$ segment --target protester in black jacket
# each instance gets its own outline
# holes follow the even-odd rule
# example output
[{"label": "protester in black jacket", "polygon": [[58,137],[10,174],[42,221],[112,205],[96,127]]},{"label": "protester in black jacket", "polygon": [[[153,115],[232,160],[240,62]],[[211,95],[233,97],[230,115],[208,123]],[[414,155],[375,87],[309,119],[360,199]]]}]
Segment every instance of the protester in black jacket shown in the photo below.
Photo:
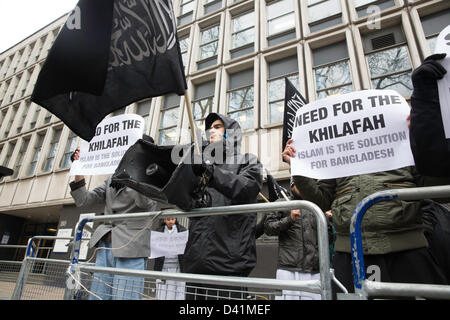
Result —
[{"label": "protester in black jacket", "polygon": [[[240,126],[235,120],[216,113],[211,113],[205,120],[206,133],[209,143],[203,150],[201,161],[196,158],[192,167],[195,174],[203,178],[204,206],[225,206],[241,204],[254,203],[262,187],[262,166],[255,155],[249,154],[240,154],[241,132]],[[189,237],[184,255],[184,267],[182,271],[188,273],[236,276],[248,276],[256,264],[256,250],[255,237],[256,213],[208,216],[190,218],[189,231]],[[208,290],[211,292],[202,291],[207,295],[218,295],[227,298],[229,294],[221,291]],[[196,294],[188,285],[187,291],[195,295],[188,295],[187,299],[197,298],[202,299],[197,290]]]}]

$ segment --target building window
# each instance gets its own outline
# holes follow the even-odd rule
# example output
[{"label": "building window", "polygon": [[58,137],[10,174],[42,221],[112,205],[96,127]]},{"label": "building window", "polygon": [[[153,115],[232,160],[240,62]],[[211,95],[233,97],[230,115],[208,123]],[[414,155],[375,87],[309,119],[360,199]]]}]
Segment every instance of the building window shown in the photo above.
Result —
[{"label": "building window", "polygon": [[17,126],[16,129],[16,133],[20,133],[22,131],[23,127],[24,124],[27,116],[28,115],[29,107],[31,103],[28,99],[26,102],[25,100],[25,105],[23,109],[21,114],[20,121]]},{"label": "building window", "polygon": [[189,38],[188,36],[179,40],[180,47],[183,64],[185,69],[188,63],[188,56],[189,42]]},{"label": "building window", "polygon": [[3,109],[0,116],[0,127],[3,123],[3,121],[6,117],[8,111],[7,107],[6,109]]},{"label": "building window", "polygon": [[47,172],[51,171],[56,155],[62,130],[61,128],[59,129],[53,129],[53,133],[52,138],[46,160],[43,166],[43,172]]},{"label": "building window", "polygon": [[395,0],[354,0],[354,5],[358,15],[360,18],[368,15],[372,13],[374,13],[369,10],[369,6],[376,5],[378,10],[385,10],[396,6]]},{"label": "building window", "polygon": [[[7,148],[7,152],[4,160],[3,161],[3,166],[8,167],[10,161],[16,145],[16,141],[12,141],[14,142],[9,142]],[[0,182],[4,180],[4,177],[1,177],[0,180]]]},{"label": "building window", "polygon": [[230,76],[230,80],[229,89],[227,93],[228,101],[228,108],[227,115],[239,122],[242,129],[254,128],[254,71],[251,69],[232,74]]},{"label": "building window", "polygon": [[270,46],[278,44],[286,41],[295,38],[295,17],[294,0],[280,0],[267,5],[266,9],[268,28],[268,45]]},{"label": "building window", "polygon": [[122,107],[124,108],[121,108],[117,110],[116,110],[112,113],[112,117],[124,114],[126,109],[126,107]]},{"label": "building window", "polygon": [[308,0],[308,18],[310,30],[312,33],[318,31],[328,28],[332,26],[337,25],[342,23],[342,13],[340,2],[340,0]]},{"label": "building window", "polygon": [[3,83],[0,87],[0,105],[1,105],[3,101],[9,86],[10,82],[11,81],[6,81],[8,82],[3,82]]},{"label": "building window", "polygon": [[149,114],[151,105],[151,99],[143,101],[142,101],[137,104],[137,108],[136,113],[144,118],[144,133],[147,133],[148,125]]},{"label": "building window", "polygon": [[24,97],[28,87],[31,77],[33,70],[33,68],[30,68],[26,73],[26,77],[25,82],[22,88],[21,95],[21,97]]},{"label": "building window", "polygon": [[292,56],[278,61],[270,62],[268,66],[268,91],[269,113],[269,123],[279,123],[283,121],[285,92],[285,78],[287,77],[296,88],[299,88],[298,62],[297,56]]},{"label": "building window", "polygon": [[222,0],[205,0],[204,9],[204,13],[205,15],[215,11],[221,8],[222,6]]},{"label": "building window", "polygon": [[204,83],[200,84],[195,87],[194,99],[192,104],[193,106],[193,115],[196,125],[200,129],[204,132],[204,121],[208,114],[212,112],[213,108],[215,87],[215,81],[211,81]]},{"label": "building window", "polygon": [[161,111],[160,120],[158,140],[158,145],[175,145],[177,136],[177,128],[179,117],[179,113],[180,97],[176,94],[172,94],[165,96],[163,106]]},{"label": "building window", "polygon": [[191,22],[193,17],[193,13],[195,8],[195,0],[181,0],[180,7],[180,13],[178,17],[178,26]]},{"label": "building window", "polygon": [[23,161],[23,159],[28,148],[29,143],[30,139],[28,138],[23,140],[22,144],[17,157],[16,164],[14,168],[14,172],[12,178],[12,179],[16,179],[18,177]]},{"label": "building window", "polygon": [[231,41],[232,41],[230,53],[232,59],[254,51],[255,33],[255,15],[253,11],[242,14],[242,15],[232,18],[232,34]]},{"label": "building window", "polygon": [[422,25],[428,44],[431,53],[434,53],[436,45],[437,39],[442,30],[446,28],[450,19],[450,9],[442,11],[423,17],[421,17]]},{"label": "building window", "polygon": [[30,123],[30,130],[35,128],[36,126],[37,121],[39,116],[40,110],[41,112],[41,107],[38,105],[36,105],[35,111],[33,115],[33,117]]},{"label": "building window", "polygon": [[19,74],[14,80],[13,88],[10,92],[10,97],[9,102],[11,103],[13,100],[19,84],[22,77],[22,74]]},{"label": "building window", "polygon": [[7,125],[5,129],[4,136],[4,138],[8,137],[9,134],[13,123],[15,119],[17,112],[19,108],[19,107],[18,103],[17,105],[13,106],[9,119]]},{"label": "building window", "polygon": [[36,44],[36,42],[32,43],[29,47],[28,56],[25,62],[26,62],[25,65],[26,66],[30,61],[31,63],[31,56]]},{"label": "building window", "polygon": [[39,158],[39,157],[42,147],[45,135],[46,134],[38,134],[37,137],[37,141],[36,139],[35,145],[33,149],[33,156],[29,166],[28,173],[29,177],[30,176],[34,175],[35,171]]},{"label": "building window", "polygon": [[391,89],[406,97],[410,96],[413,88],[411,79],[412,67],[405,36],[401,27],[387,28],[379,32],[372,34],[363,37],[363,42],[373,90],[374,89]]},{"label": "building window", "polygon": [[77,136],[74,132],[70,131],[66,144],[63,156],[60,163],[60,168],[64,169],[65,168],[69,168],[71,163],[71,159],[70,158],[77,146]]},{"label": "building window", "polygon": [[317,97],[321,99],[331,95],[341,94],[351,92],[353,89],[348,52],[346,42],[342,41],[331,45],[313,50],[314,75]]},{"label": "building window", "polygon": [[214,26],[210,27],[201,31],[200,55],[197,64],[199,69],[205,68],[216,64],[217,60],[219,41],[219,35],[220,29],[218,24]]},{"label": "building window", "polygon": [[44,119],[44,124],[46,124],[50,123],[52,117],[52,113],[49,112],[51,111],[47,111]]},{"label": "building window", "polygon": [[7,152],[5,158],[3,162],[3,166],[8,167],[10,160],[14,151],[16,145],[16,141],[13,141],[8,143],[8,147]]}]

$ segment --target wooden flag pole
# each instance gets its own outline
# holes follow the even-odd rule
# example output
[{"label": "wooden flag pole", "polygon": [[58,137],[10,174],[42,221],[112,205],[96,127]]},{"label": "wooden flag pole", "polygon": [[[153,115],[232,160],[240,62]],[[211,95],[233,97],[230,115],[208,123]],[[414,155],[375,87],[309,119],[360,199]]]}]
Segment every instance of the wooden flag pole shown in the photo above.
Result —
[{"label": "wooden flag pole", "polygon": [[270,203],[270,202],[260,191],[259,195],[265,202]]},{"label": "wooden flag pole", "polygon": [[200,155],[200,149],[198,145],[197,134],[196,135],[195,125],[193,117],[191,101],[189,95],[188,90],[185,91],[186,108],[188,115],[191,131],[192,136],[194,140],[195,150],[196,154]]}]

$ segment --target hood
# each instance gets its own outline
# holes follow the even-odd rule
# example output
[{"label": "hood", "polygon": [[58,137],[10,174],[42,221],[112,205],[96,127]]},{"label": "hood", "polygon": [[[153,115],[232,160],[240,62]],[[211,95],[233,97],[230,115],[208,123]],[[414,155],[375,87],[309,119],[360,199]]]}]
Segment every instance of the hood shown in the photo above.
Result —
[{"label": "hood", "polygon": [[239,153],[242,139],[242,131],[240,126],[238,122],[231,118],[218,113],[210,113],[205,120],[205,131],[207,140],[209,141],[209,135],[207,129],[209,129],[213,122],[219,119],[224,123],[225,131],[224,143],[225,143],[227,149],[229,148],[234,149],[235,152]]}]

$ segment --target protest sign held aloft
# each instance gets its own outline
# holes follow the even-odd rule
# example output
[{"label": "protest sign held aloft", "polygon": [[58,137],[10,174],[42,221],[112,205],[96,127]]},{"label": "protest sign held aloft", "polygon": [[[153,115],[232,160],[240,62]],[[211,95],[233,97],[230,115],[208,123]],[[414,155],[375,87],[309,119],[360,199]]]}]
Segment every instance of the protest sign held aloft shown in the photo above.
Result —
[{"label": "protest sign held aloft", "polygon": [[296,149],[296,155],[291,162],[291,175],[300,175],[318,179],[329,179],[395,169],[406,166],[414,165],[409,140],[408,124],[406,119],[409,114],[409,106],[405,99],[395,91],[387,90],[367,90],[342,95],[321,100],[308,104],[299,109],[296,114],[292,138],[294,139],[293,145]]},{"label": "protest sign held aloft", "polygon": [[134,114],[124,114],[118,116],[109,118],[102,121],[97,127],[95,131],[95,136],[88,142],[83,140],[80,147],[80,159],[74,162],[71,168],[70,175],[101,175],[114,173],[122,158],[125,153],[137,140],[142,138],[144,130],[144,120],[141,116]]}]

